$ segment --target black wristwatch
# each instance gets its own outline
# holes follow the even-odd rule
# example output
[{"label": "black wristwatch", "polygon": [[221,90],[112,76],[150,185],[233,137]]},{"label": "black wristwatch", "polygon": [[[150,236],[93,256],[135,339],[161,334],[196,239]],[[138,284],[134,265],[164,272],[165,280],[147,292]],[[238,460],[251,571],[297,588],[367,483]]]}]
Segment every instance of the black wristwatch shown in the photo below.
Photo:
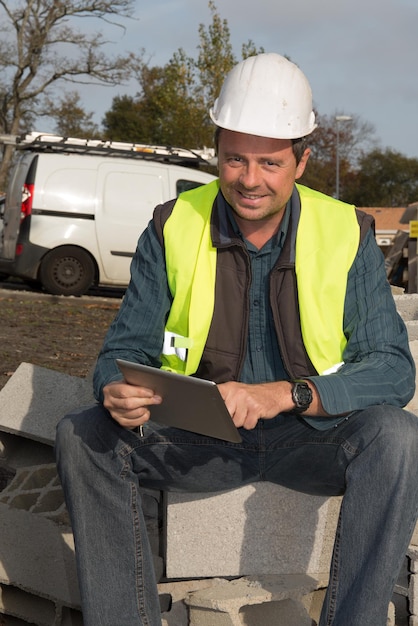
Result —
[{"label": "black wristwatch", "polygon": [[309,386],[305,381],[301,380],[292,380],[292,397],[295,407],[290,411],[297,414],[302,413],[308,409],[313,399],[313,395],[311,390]]}]

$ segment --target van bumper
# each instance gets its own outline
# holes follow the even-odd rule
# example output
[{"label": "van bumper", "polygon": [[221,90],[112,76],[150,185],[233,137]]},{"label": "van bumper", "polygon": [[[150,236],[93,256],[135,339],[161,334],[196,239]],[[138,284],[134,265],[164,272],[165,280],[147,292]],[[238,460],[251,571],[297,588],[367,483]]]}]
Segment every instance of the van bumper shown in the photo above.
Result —
[{"label": "van bumper", "polygon": [[48,248],[43,247],[32,244],[29,242],[25,242],[21,253],[11,260],[2,258],[0,256],[0,273],[25,279],[37,280],[38,274],[40,263],[44,255],[48,252]]}]

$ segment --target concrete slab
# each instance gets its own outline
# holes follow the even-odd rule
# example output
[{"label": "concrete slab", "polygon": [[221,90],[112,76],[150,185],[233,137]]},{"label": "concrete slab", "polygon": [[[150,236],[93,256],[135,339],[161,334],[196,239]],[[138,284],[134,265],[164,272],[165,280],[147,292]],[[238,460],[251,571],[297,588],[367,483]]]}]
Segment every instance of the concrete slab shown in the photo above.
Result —
[{"label": "concrete slab", "polygon": [[63,415],[78,407],[94,403],[91,381],[68,375],[45,368],[26,363],[21,363],[17,370],[0,392],[0,430],[52,445],[55,440],[55,431],[56,425]]},{"label": "concrete slab", "polygon": [[320,577],[316,577],[305,575],[282,575],[278,576],[244,577],[234,580],[218,579],[209,587],[192,592],[186,599],[186,603],[190,606],[199,606],[209,608],[215,608],[220,611],[238,610],[245,605],[261,604],[270,601],[278,601],[286,599],[298,599],[311,592],[324,586],[325,581]]},{"label": "concrete slab", "polygon": [[21,467],[36,466],[42,464],[50,464],[55,462],[54,452],[51,445],[9,433],[0,431],[0,464],[12,468],[17,469]]},{"label": "concrete slab", "polygon": [[70,607],[79,608],[80,604],[74,557],[74,548],[71,535],[60,532],[59,526],[47,519],[38,515],[32,514],[25,510],[13,509],[4,504],[0,503],[0,583],[10,585],[26,592]]},{"label": "concrete slab", "polygon": [[167,494],[167,516],[166,531],[168,539],[166,549],[166,572],[168,578],[192,578],[255,575],[314,573],[328,572],[341,499],[309,496],[269,483],[255,483],[233,491],[216,494]]},{"label": "concrete slab", "polygon": [[55,626],[56,622],[56,607],[54,603],[34,595],[30,594],[8,585],[0,585],[0,611],[4,614],[17,618],[22,619],[29,624],[35,624],[38,626]]}]

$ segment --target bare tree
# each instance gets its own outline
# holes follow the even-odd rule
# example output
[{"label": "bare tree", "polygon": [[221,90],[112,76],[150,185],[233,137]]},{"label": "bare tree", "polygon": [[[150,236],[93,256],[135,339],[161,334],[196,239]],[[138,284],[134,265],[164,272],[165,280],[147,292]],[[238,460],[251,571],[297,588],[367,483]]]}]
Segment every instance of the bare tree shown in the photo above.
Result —
[{"label": "bare tree", "polygon": [[[308,138],[308,143],[311,150],[311,158],[300,182],[317,190],[333,196],[336,192],[337,133],[336,119],[338,114],[337,112],[332,115],[322,115],[317,113],[318,128]],[[346,116],[348,121],[340,126],[338,138],[339,160],[339,175],[342,191],[347,190],[349,182],[352,178],[357,176],[359,162],[363,155],[370,151],[377,144],[374,136],[375,130],[372,124],[363,120],[357,115],[353,114]],[[342,193],[341,199],[347,200],[346,194]]]},{"label": "bare tree", "polygon": [[[22,120],[29,118],[35,119],[42,111],[43,97],[50,95],[52,87],[63,81],[80,84],[117,85],[129,77],[132,65],[137,59],[134,54],[110,57],[102,49],[107,42],[98,28],[104,22],[123,29],[123,19],[132,17],[135,0],[0,0],[0,133],[16,135],[22,132]],[[0,166],[0,190],[3,186],[12,157],[13,146],[7,145],[3,147],[3,156]],[[86,28],[84,33],[79,28],[80,18],[93,18],[100,21],[95,32]]]}]

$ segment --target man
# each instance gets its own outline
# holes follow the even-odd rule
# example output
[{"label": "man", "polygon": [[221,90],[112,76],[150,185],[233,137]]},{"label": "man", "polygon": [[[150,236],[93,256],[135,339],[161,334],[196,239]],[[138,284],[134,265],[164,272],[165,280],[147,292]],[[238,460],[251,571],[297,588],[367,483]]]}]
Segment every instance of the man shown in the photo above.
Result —
[{"label": "man", "polygon": [[[238,64],[228,75],[210,115],[215,124],[220,179],[156,208],[152,222],[142,235],[131,267],[132,278],[119,312],[106,337],[94,374],[98,405],[66,417],[59,423],[56,447],[59,470],[74,531],[84,622],[86,626],[156,626],[160,624],[158,599],[139,492],[140,487],[163,490],[217,491],[263,479],[314,495],[344,495],[321,626],[384,626],[395,581],[416,521],[418,497],[418,421],[402,408],[413,396],[415,375],[404,324],[398,315],[369,219],[350,206],[294,183],[304,172],[310,152],[305,139],[316,127],[309,84],[299,68],[277,54],[261,54]],[[115,362],[117,357],[215,380],[242,438],[242,444],[232,444],[149,422],[150,408],[163,400],[151,389],[125,384]],[[177,339],[188,341],[189,350],[176,350]]]}]

